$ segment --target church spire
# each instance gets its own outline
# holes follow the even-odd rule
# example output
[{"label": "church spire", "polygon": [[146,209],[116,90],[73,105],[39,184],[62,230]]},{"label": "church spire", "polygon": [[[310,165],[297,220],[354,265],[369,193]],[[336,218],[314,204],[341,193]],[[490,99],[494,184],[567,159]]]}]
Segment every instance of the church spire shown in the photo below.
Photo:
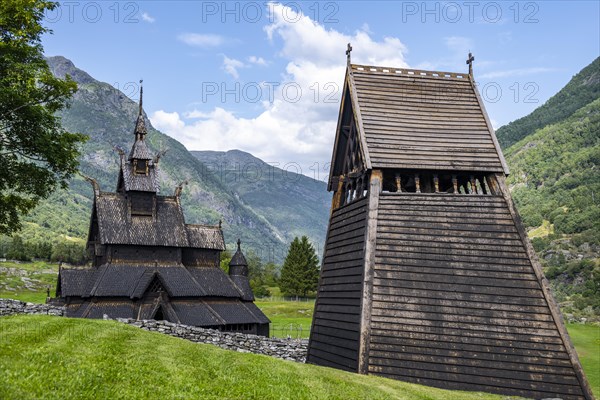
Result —
[{"label": "church spire", "polygon": [[143,140],[145,135],[147,134],[147,130],[145,124],[143,114],[143,85],[142,87],[143,80],[140,80],[140,89],[139,106],[139,110],[137,119],[134,133],[136,137],[136,141],[139,140]]},{"label": "church spire", "polygon": [[[147,129],[145,123],[143,112],[143,88],[142,84],[143,80],[140,80],[140,86],[139,109],[136,123],[134,132],[135,140],[130,153],[129,158],[130,161],[135,159],[142,160],[152,160],[153,158],[148,149],[145,143],[145,136],[147,133]],[[144,161],[143,165],[147,165],[147,161]]]}]

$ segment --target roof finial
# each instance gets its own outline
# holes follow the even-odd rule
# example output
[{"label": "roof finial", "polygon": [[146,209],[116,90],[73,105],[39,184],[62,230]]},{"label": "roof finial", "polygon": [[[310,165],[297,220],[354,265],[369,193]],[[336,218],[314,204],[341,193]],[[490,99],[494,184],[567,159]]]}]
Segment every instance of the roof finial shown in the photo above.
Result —
[{"label": "roof finial", "polygon": [[347,65],[350,65],[351,63],[351,54],[352,48],[351,43],[348,43],[347,46],[346,54],[347,56]]},{"label": "roof finial", "polygon": [[241,241],[238,237],[237,244],[237,250],[240,251],[241,251]]},{"label": "roof finial", "polygon": [[466,64],[470,65],[469,66],[469,76],[473,77],[473,71],[472,64],[475,59],[471,52],[469,52],[468,57],[467,61],[466,59]]},{"label": "roof finial", "polygon": [[143,93],[143,87],[142,82],[143,84],[143,79],[140,79],[139,84],[140,82],[140,90],[139,107],[139,115],[142,115],[142,111]]}]

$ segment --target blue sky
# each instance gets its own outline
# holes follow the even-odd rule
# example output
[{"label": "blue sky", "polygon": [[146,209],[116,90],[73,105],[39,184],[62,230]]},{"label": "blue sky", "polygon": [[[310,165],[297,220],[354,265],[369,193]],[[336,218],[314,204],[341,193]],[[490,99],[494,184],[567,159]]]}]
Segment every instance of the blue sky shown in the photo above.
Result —
[{"label": "blue sky", "polygon": [[346,43],[353,42],[352,60],[357,63],[458,72],[468,70],[464,60],[470,50],[475,56],[474,73],[495,128],[528,114],[566,84],[572,76],[600,55],[600,1],[495,2],[485,1],[448,2],[394,1],[255,2],[169,1],[64,1],[59,10],[46,14],[46,25],[55,32],[43,38],[46,55],[63,55],[97,79],[112,84],[137,100],[137,82],[143,77],[145,90],[144,107],[154,126],[185,144],[191,150],[218,150],[241,149],[291,170],[301,168],[303,173],[323,180],[330,158],[344,71]]}]

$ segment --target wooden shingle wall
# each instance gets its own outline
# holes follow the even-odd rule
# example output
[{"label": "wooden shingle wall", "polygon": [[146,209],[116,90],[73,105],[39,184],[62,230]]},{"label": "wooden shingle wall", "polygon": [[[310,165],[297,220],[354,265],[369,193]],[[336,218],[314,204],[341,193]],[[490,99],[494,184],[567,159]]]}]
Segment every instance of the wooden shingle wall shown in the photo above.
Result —
[{"label": "wooden shingle wall", "polygon": [[364,256],[364,246],[368,198],[363,198],[340,208],[334,211],[331,218],[326,245],[310,340],[309,350],[307,361],[313,363],[356,372],[358,367],[358,360]]},{"label": "wooden shingle wall", "polygon": [[478,195],[423,195],[381,193],[379,206],[369,354],[369,372],[380,375],[422,384],[453,389],[481,391],[538,398],[558,396],[563,399],[583,399],[584,395],[575,370],[507,204],[502,196]]}]

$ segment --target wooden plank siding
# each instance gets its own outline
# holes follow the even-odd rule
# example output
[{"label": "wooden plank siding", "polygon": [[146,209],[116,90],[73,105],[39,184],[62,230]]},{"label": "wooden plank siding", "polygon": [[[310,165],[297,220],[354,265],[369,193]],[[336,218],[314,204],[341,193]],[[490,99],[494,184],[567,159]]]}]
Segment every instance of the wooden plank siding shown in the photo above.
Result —
[{"label": "wooden plank siding", "polygon": [[373,169],[380,168],[395,168],[503,172],[503,164],[489,126],[470,78],[466,75],[443,73],[430,73],[351,65],[349,72],[349,83],[356,94],[354,107],[359,110],[368,158]]},{"label": "wooden plank siding", "polygon": [[363,198],[340,208],[333,212],[328,233],[311,332],[307,362],[357,372],[358,362],[362,292],[364,267],[364,246],[368,198]]},{"label": "wooden plank siding", "polygon": [[391,193],[381,193],[379,200],[368,365],[369,373],[437,387],[488,392],[537,398],[558,397],[565,399],[584,399],[585,395],[556,323],[505,199],[501,196]]}]

